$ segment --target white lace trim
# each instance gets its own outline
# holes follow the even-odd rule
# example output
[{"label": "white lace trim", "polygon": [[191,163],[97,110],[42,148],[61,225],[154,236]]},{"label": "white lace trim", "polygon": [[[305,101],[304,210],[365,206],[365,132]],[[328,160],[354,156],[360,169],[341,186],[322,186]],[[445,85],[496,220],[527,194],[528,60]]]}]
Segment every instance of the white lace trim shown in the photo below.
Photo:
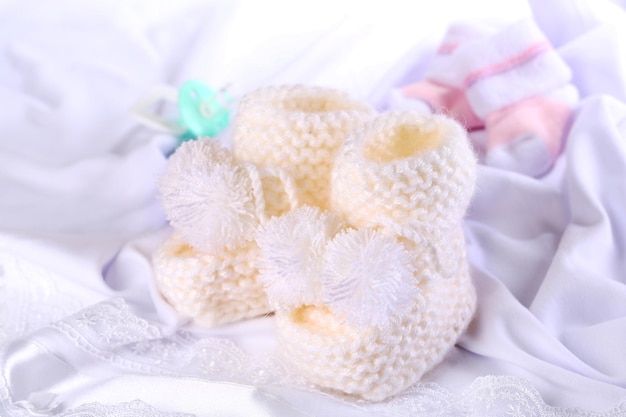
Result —
[{"label": "white lace trim", "polygon": [[152,375],[197,377],[214,381],[224,381],[256,385],[291,385],[306,386],[305,382],[283,362],[277,356],[271,355],[261,357],[247,353],[228,339],[216,338],[200,338],[185,330],[180,330],[168,337],[162,336],[158,327],[134,315],[122,299],[113,299],[93,306],[48,326],[57,330],[73,341],[74,345],[94,356],[108,362],[135,372]]},{"label": "white lace trim", "polygon": [[[180,331],[165,338],[158,327],[133,314],[126,303],[120,299],[103,302],[69,315],[78,303],[64,298],[51,277],[42,271],[5,257],[0,257],[0,285],[7,290],[7,275],[21,273],[29,283],[20,291],[10,287],[8,292],[0,292],[0,305],[6,306],[0,332],[5,339],[18,337],[44,326],[58,330],[74,346],[105,362],[125,369],[131,374],[178,376],[191,376],[207,380],[239,383],[255,386],[286,386],[315,391],[277,357],[270,355],[261,356],[249,354],[227,339],[211,338],[200,338],[187,331]],[[506,376],[486,376],[476,379],[462,394],[457,395],[434,383],[419,383],[401,394],[381,403],[369,403],[342,396],[340,400],[374,416],[469,416],[614,417],[626,415],[626,402],[605,413],[551,407],[543,401],[538,391],[525,379]],[[112,405],[95,403],[85,404],[55,415],[62,417],[105,416],[122,417],[189,417],[193,415],[159,411],[140,400]],[[49,411],[39,409],[25,401],[13,403],[4,376],[0,374],[0,410],[17,417],[52,415]],[[64,319],[48,324],[62,315]]]},{"label": "white lace trim", "polygon": [[162,412],[138,400],[135,401],[108,406],[96,403],[85,404],[81,406],[58,415],[58,417],[195,417],[191,414],[167,412]]},{"label": "white lace trim", "polygon": [[41,268],[6,254],[0,253],[0,348],[10,340],[38,329],[45,325],[62,319],[86,306],[78,299],[71,296],[69,292],[61,290],[59,286],[60,278]]},{"label": "white lace trim", "polygon": [[544,402],[539,393],[529,382],[521,378],[508,376],[486,376],[477,378],[462,394],[456,395],[435,383],[419,383],[385,403],[379,404],[371,404],[368,408],[379,415],[384,416],[404,417],[415,416],[441,416],[446,417],[465,416],[564,417],[622,417],[626,415],[626,402],[606,413],[599,413],[576,409],[551,407]]}]

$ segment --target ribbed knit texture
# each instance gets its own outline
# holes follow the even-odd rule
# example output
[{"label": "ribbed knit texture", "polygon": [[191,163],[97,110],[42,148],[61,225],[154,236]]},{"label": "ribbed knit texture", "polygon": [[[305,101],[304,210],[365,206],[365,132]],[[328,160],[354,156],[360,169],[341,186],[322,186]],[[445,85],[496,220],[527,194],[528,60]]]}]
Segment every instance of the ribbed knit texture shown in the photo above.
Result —
[{"label": "ribbed knit texture", "polygon": [[170,158],[167,168],[159,182],[164,209],[175,231],[174,235],[165,241],[153,257],[153,267],[157,286],[161,294],[176,311],[202,325],[213,326],[265,314],[271,312],[266,295],[257,278],[258,247],[254,239],[257,228],[270,216],[282,214],[298,204],[293,181],[285,172],[277,168],[257,169],[254,165],[236,162],[230,151],[211,139],[199,139],[182,145]]},{"label": "ribbed knit texture", "polygon": [[[455,121],[442,116],[425,116],[412,112],[385,113],[359,128],[349,137],[339,153],[332,174],[332,208],[354,228],[373,228],[396,238],[413,256],[414,267],[411,280],[417,291],[411,292],[408,308],[386,304],[385,308],[391,312],[386,322],[363,324],[363,320],[354,322],[332,310],[333,302],[326,304],[319,302],[288,309],[277,309],[278,334],[283,355],[308,379],[319,386],[357,395],[368,400],[379,401],[397,393],[418,381],[424,373],[440,362],[467,326],[475,310],[476,296],[468,270],[461,221],[474,189],[476,162],[465,132]],[[342,267],[353,281],[350,265]],[[365,282],[377,282],[378,277],[364,277]],[[407,275],[389,275],[387,279],[394,280]],[[374,318],[377,312],[365,312]]]},{"label": "ribbed knit texture", "polygon": [[467,269],[463,267],[453,279],[441,280],[428,280],[419,284],[420,297],[415,299],[412,307],[401,316],[395,317],[387,328],[363,328],[348,326],[324,307],[307,306],[291,312],[277,314],[277,324],[281,354],[303,375],[311,382],[320,386],[359,396],[370,401],[380,401],[405,389],[417,382],[427,371],[440,362],[466,327],[475,309],[476,297]]},{"label": "ribbed knit texture", "polygon": [[172,234],[153,255],[153,264],[158,288],[170,305],[182,315],[192,318],[200,325],[213,326],[270,313],[266,295],[257,279],[258,272],[255,262],[258,250],[256,245],[251,242],[241,247],[212,253],[200,252],[183,242],[178,234]]},{"label": "ribbed knit texture", "polygon": [[373,117],[376,112],[368,105],[352,99],[344,93],[333,89],[309,86],[296,85],[292,86],[266,87],[248,94],[242,99],[238,116],[234,123],[233,138],[233,152],[237,160],[250,162],[260,167],[276,166],[285,169],[294,179],[299,192],[300,201],[304,204],[313,205],[325,208],[328,206],[330,170],[336,153],[346,138],[355,128]]},{"label": "ribbed knit texture", "polygon": [[419,222],[438,228],[446,228],[459,223],[473,194],[475,178],[475,158],[464,130],[458,123],[443,115],[422,115],[413,111],[382,114],[370,123],[360,126],[349,138],[338,155],[332,173],[331,207],[333,211],[343,214],[350,224],[357,227],[378,225],[382,216],[398,223]]}]

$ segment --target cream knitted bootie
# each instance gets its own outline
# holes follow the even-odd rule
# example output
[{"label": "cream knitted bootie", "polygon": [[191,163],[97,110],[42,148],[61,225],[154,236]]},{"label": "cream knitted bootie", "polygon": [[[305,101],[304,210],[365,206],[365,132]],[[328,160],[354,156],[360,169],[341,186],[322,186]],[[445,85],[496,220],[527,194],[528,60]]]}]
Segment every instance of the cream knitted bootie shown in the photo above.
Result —
[{"label": "cream knitted bootie", "polygon": [[475,309],[476,296],[468,271],[461,221],[474,189],[476,163],[465,132],[455,121],[442,116],[425,116],[410,112],[383,114],[355,131],[340,150],[332,172],[331,203],[333,211],[324,213],[316,208],[304,207],[268,221],[258,239],[262,260],[260,278],[276,311],[279,345],[285,358],[309,380],[319,386],[357,395],[368,400],[379,401],[399,392],[418,381],[424,373],[440,362],[469,323]]},{"label": "cream knitted bootie", "polygon": [[257,227],[273,215],[279,215],[298,205],[293,180],[280,169],[258,169],[250,164],[237,162],[229,151],[211,139],[200,139],[195,141],[183,143],[171,157],[159,183],[163,206],[174,232],[153,255],[153,267],[158,290],[175,310],[203,325],[212,326],[269,313],[271,310],[261,286],[256,277],[258,273],[256,262],[258,250],[254,238]]},{"label": "cream knitted bootie", "polygon": [[330,170],[337,151],[346,138],[354,129],[375,116],[375,111],[369,105],[352,99],[343,92],[327,88],[298,85],[262,88],[249,94],[242,99],[238,116],[234,125],[233,138],[233,153],[238,160],[250,162],[260,167],[281,167],[294,178],[298,191],[299,198],[302,203],[327,208],[330,188]]},{"label": "cream knitted bootie", "polygon": [[200,140],[183,144],[172,156],[160,183],[164,209],[175,232],[155,253],[153,263],[157,285],[164,298],[180,313],[202,324],[210,326],[265,314],[272,310],[257,276],[258,247],[255,241],[256,229],[270,217],[284,214],[304,201],[327,204],[328,197],[329,167],[336,151],[353,129],[375,113],[371,108],[338,91],[316,87],[287,86],[263,88],[244,97],[234,123],[233,153],[210,140]]}]

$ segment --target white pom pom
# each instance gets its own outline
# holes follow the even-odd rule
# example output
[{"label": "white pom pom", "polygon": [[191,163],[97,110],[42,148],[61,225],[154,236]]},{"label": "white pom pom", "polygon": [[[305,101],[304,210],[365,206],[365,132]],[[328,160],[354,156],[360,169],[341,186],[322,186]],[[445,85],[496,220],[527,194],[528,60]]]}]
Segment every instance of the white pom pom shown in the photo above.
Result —
[{"label": "white pom pom", "polygon": [[402,244],[394,238],[372,229],[363,228],[358,230],[350,229],[338,234],[327,246],[325,271],[322,276],[325,300],[329,307],[338,315],[345,318],[346,322],[355,326],[373,326],[384,327],[394,316],[403,312],[419,291],[415,284],[414,269],[411,257]]},{"label": "white pom pom", "polygon": [[319,304],[322,300],[321,284],[319,280],[323,269],[325,248],[328,242],[344,226],[339,218],[330,212],[322,213],[320,209],[315,207],[303,206],[284,215],[272,218],[258,235],[257,241],[260,249],[261,260],[259,280],[264,283],[270,304],[275,308],[286,308],[306,305]]},{"label": "white pom pom", "polygon": [[218,142],[212,139],[205,138],[192,141],[183,142],[177,150],[171,156],[168,161],[167,172],[180,172],[184,171],[190,166],[207,166],[219,164],[225,164],[230,165],[234,163],[232,153]]},{"label": "white pom pom", "polygon": [[256,203],[252,190],[251,180],[245,168],[234,165],[231,153],[214,141],[205,139],[185,143],[171,156],[166,170],[159,183],[164,209],[172,226],[178,231],[186,242],[201,251],[212,252],[218,251],[226,247],[232,248],[254,237],[254,233],[259,221],[255,213]]}]

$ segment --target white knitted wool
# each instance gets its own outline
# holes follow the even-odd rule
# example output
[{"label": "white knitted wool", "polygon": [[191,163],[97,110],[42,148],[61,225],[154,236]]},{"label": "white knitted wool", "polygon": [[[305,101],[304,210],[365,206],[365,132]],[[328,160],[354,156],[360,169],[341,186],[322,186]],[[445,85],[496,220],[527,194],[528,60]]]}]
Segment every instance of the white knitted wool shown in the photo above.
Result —
[{"label": "white knitted wool", "polygon": [[250,164],[236,162],[229,151],[210,138],[184,143],[170,158],[167,168],[158,183],[165,211],[175,232],[153,255],[153,267],[156,284],[161,294],[176,311],[204,325],[211,326],[257,316],[271,312],[266,295],[258,279],[257,259],[258,247],[254,239],[257,228],[269,217],[282,214],[298,205],[294,181],[280,168],[258,169]]},{"label": "white knitted wool", "polygon": [[269,218],[283,214],[304,202],[327,206],[330,168],[336,151],[351,130],[375,114],[370,106],[351,99],[342,92],[316,87],[284,86],[263,88],[244,97],[234,123],[233,145],[234,155],[210,139],[184,143],[172,156],[159,184],[165,211],[178,236],[165,243],[155,256],[154,267],[157,284],[162,294],[176,310],[205,324],[213,325],[270,312],[266,295],[257,284],[258,272],[256,266],[258,249],[254,240],[257,229]]},{"label": "white knitted wool", "polygon": [[380,225],[382,217],[398,223],[417,222],[436,228],[446,228],[458,223],[462,217],[473,193],[476,173],[475,157],[464,129],[452,119],[442,115],[424,115],[416,112],[406,111],[383,114],[356,129],[343,146],[337,157],[332,173],[331,206],[333,211],[343,214],[349,223],[357,227]]},{"label": "white knitted wool", "polygon": [[391,324],[385,328],[348,326],[327,308],[314,306],[303,306],[296,310],[288,312],[277,312],[277,325],[281,354],[304,376],[311,382],[322,387],[356,395],[371,401],[380,401],[405,389],[417,382],[423,374],[440,362],[467,326],[475,310],[476,298],[474,288],[465,266],[453,278],[444,280],[425,280],[417,284],[420,291],[409,310],[391,320]]},{"label": "white knitted wool", "polygon": [[160,247],[153,256],[153,265],[157,287],[169,304],[181,315],[191,318],[200,325],[213,326],[269,313],[271,310],[261,284],[257,279],[258,271],[255,261],[257,257],[258,247],[252,241],[239,248],[227,249],[213,253],[200,252],[183,242],[179,234],[173,233]]},{"label": "white knitted wool", "polygon": [[285,169],[294,179],[299,192],[300,201],[305,204],[327,208],[329,193],[329,176],[336,152],[351,131],[375,115],[375,111],[368,105],[352,99],[344,93],[333,89],[312,86],[295,85],[262,88],[247,95],[241,100],[238,116],[234,122],[233,137],[233,153],[237,160],[250,162],[260,167],[276,166]]},{"label": "white knitted wool", "polygon": [[[397,238],[413,255],[415,273],[412,280],[418,291],[412,292],[409,308],[391,309],[389,320],[381,325],[356,325],[332,310],[332,303],[309,305],[277,311],[277,329],[284,356],[312,382],[320,386],[360,396],[366,400],[379,401],[399,392],[418,381],[424,373],[440,362],[467,326],[475,310],[476,296],[468,270],[461,221],[474,189],[476,162],[465,132],[455,121],[442,116],[425,116],[411,112],[383,114],[355,131],[342,147],[332,173],[332,207],[355,228],[374,228]],[[380,277],[363,277],[368,281]]]}]

